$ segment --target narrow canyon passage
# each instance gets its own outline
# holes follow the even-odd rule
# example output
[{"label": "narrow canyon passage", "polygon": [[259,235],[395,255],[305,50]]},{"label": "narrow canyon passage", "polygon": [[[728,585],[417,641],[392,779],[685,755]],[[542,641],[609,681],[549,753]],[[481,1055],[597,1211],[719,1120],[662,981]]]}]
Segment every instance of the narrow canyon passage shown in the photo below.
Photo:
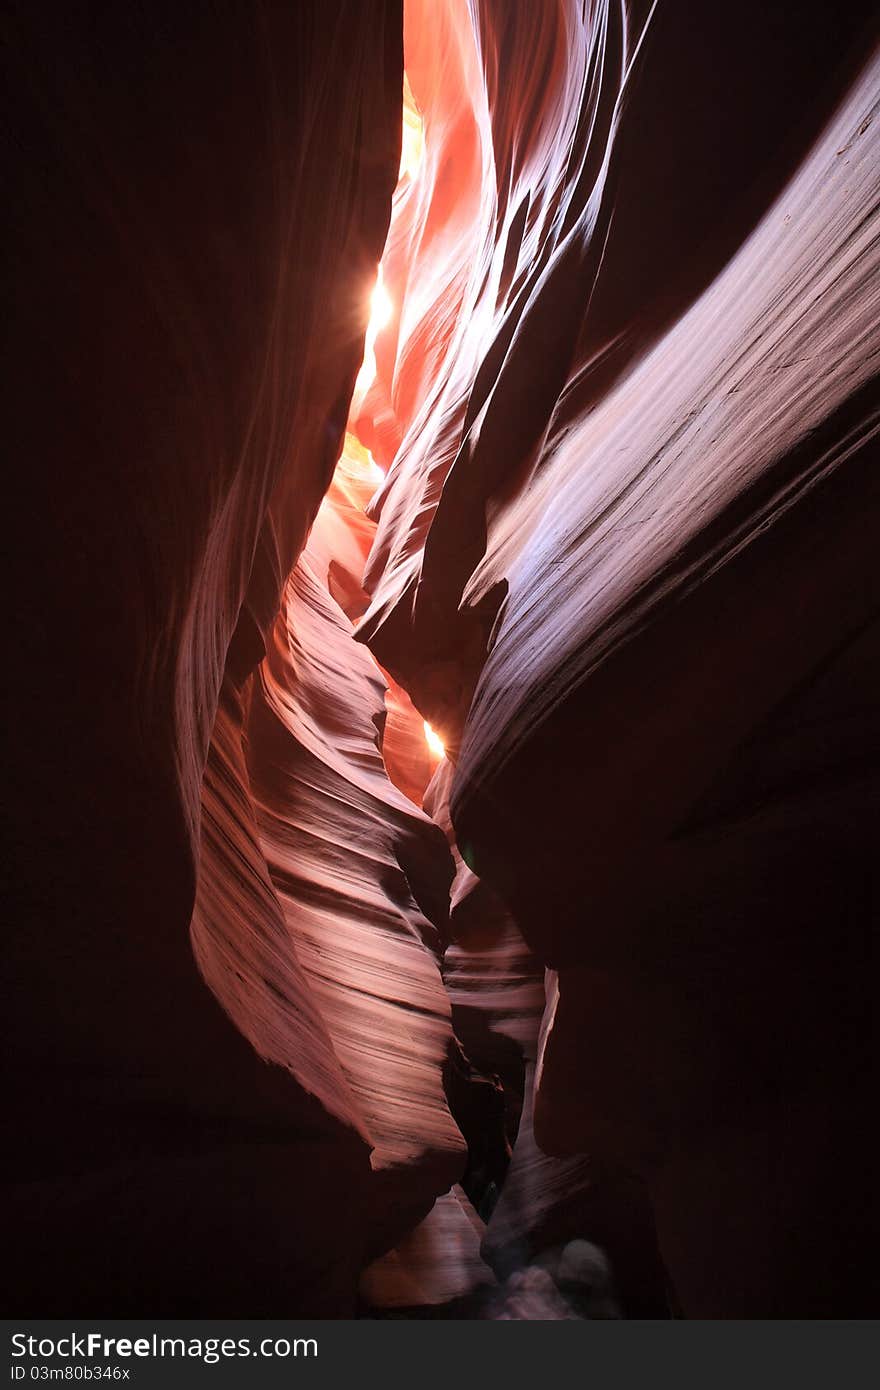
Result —
[{"label": "narrow canyon passage", "polygon": [[7,416],[11,457],[9,768],[5,837],[11,885],[6,1157],[12,1242],[6,1306],[51,1315],[555,1319],[871,1316],[876,1235],[872,1139],[877,800],[880,49],[870,4],[695,7],[682,0],[390,0],[273,3],[222,13],[118,8],[67,29],[13,5],[7,33],[14,219]]}]

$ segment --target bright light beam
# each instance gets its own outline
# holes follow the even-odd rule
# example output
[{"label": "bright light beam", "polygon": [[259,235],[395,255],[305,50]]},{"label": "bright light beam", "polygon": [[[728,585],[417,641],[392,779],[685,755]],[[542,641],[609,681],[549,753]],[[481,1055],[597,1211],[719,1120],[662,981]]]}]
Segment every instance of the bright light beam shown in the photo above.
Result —
[{"label": "bright light beam", "polygon": [[394,308],[393,303],[383,283],[381,264],[378,269],[377,279],[370,297],[370,317],[366,332],[364,358],[356,380],[354,396],[356,401],[361,400],[375,379],[377,368],[375,345],[378,334],[391,320]]},{"label": "bright light beam", "polygon": [[440,759],[445,756],[445,746],[442,740],[427,721],[424,721],[424,730],[426,742],[431,752],[436,758]]}]

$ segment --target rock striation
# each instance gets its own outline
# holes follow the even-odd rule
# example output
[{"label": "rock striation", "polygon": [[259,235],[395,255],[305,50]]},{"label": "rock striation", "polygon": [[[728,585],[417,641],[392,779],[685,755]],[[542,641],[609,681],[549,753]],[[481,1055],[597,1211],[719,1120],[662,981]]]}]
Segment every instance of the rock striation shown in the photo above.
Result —
[{"label": "rock striation", "polygon": [[[372,512],[379,526],[363,582],[372,599],[357,631],[445,740],[455,772],[444,792],[459,851],[446,973],[464,1036],[478,1017],[485,1049],[507,1006],[513,940],[522,938],[553,986],[536,1058],[533,1105],[486,1241],[503,1250],[526,1148],[572,1165],[559,1197],[572,1202],[583,1162],[634,1175],[654,1200],[662,1245],[685,1312],[703,1316],[849,1313],[870,1307],[870,1164],[859,1124],[877,1067],[871,1028],[872,823],[876,819],[877,579],[878,66],[876,35],[858,6],[833,33],[820,9],[740,7],[735,21],[678,6],[560,5],[407,14],[447,54],[441,72],[414,38],[407,50],[407,77],[425,118],[425,185],[398,192],[383,273],[402,293],[392,361],[377,352],[384,416],[395,415],[400,442]],[[469,910],[489,888],[515,924],[516,938]],[[440,170],[459,170],[462,201],[450,204]],[[511,1228],[535,1223],[544,1198],[536,1185],[528,1214]],[[705,1238],[723,1230],[724,1258]]]}]

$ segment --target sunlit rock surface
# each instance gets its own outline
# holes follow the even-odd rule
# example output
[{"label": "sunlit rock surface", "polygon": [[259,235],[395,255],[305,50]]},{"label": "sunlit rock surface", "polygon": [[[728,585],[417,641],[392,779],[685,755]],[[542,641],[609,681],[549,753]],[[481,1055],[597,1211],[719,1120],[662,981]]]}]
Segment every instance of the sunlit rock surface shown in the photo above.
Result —
[{"label": "sunlit rock surface", "polygon": [[[398,191],[382,273],[400,304],[393,326],[377,342],[374,449],[400,438],[372,512],[379,526],[363,580],[372,601],[357,631],[443,737],[456,772],[449,796],[458,847],[447,980],[490,1036],[506,989],[508,943],[480,921],[478,882],[498,894],[540,966],[558,967],[536,1070],[534,1161],[594,1162],[635,1172],[654,1194],[662,1244],[686,1312],[700,1315],[850,1312],[870,1303],[871,1164],[859,1121],[872,1087],[871,823],[876,817],[877,586],[878,132],[879,61],[866,7],[849,9],[842,27],[820,8],[747,6],[698,15],[684,4],[559,6],[408,6],[406,72],[424,120],[425,152],[416,180]],[[516,1151],[496,1222],[518,1191]],[[525,1219],[537,1223],[544,1195],[537,1183]],[[447,199],[454,169],[461,200]]]},{"label": "sunlit rock surface", "polygon": [[[383,711],[383,683],[367,652],[352,642],[350,622],[334,604],[314,567],[311,541],[289,581],[270,652],[260,670],[247,723],[248,756],[261,840],[297,957],[303,966],[372,1143],[372,1165],[381,1178],[389,1209],[398,1210],[391,1229],[405,1230],[408,1207],[423,1210],[460,1175],[465,1147],[443,1097],[443,1067],[452,1042],[449,1003],[442,985],[438,958],[452,864],[442,832],[389,781],[376,741]],[[299,1030],[292,1028],[287,1045],[296,1056]]]}]

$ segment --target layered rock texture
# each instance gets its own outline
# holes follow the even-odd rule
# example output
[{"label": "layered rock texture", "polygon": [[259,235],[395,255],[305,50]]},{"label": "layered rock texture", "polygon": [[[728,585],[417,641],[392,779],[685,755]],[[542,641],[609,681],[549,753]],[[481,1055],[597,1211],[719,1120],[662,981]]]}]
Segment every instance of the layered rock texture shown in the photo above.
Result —
[{"label": "layered rock texture", "polygon": [[589,1317],[867,1315],[877,1230],[868,1117],[876,1081],[873,922],[876,848],[880,59],[868,5],[693,7],[682,0],[305,2],[215,10],[109,7],[78,27],[16,5],[5,22],[13,242],[8,287],[11,496],[6,864],[11,868],[9,1035],[10,1311],[50,1314]]}]

